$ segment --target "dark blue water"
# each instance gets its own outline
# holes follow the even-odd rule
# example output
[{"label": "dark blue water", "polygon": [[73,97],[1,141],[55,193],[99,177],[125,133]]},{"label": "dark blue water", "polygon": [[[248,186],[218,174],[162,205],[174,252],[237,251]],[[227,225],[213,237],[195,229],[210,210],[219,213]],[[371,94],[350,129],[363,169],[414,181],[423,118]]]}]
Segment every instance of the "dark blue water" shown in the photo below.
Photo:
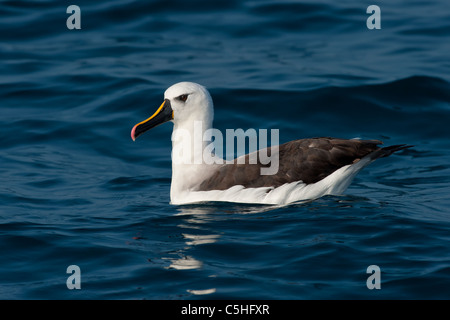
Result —
[{"label": "dark blue water", "polygon": [[[259,299],[450,299],[450,6],[447,1],[376,1],[381,9],[381,30],[370,30],[366,27],[367,5],[357,1],[161,1],[0,1],[0,299]],[[280,143],[299,138],[319,136],[380,139],[387,145],[405,143],[416,146],[376,162],[359,174],[344,196],[323,198],[308,203],[277,207],[222,203],[182,206],[169,205],[171,169],[171,124],[158,127],[133,143],[130,138],[131,127],[149,116],[161,104],[165,88],[179,81],[195,81],[209,88],[215,103],[215,128],[263,128],[280,130]],[[68,30],[66,8],[73,3],[81,8],[81,30]],[[81,290],[69,290],[66,285],[68,265],[81,267]],[[366,269],[373,264],[381,269],[381,289],[368,290]]]}]

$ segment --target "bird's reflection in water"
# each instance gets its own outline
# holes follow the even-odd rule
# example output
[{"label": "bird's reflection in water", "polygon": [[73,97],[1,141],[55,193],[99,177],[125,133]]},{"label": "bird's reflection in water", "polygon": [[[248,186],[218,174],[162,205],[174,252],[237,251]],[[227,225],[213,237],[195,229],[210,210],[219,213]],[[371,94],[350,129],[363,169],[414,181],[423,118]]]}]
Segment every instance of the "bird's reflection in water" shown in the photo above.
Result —
[{"label": "bird's reflection in water", "polygon": [[215,243],[220,238],[220,234],[214,233],[212,231],[208,226],[208,222],[214,218],[210,216],[214,213],[214,208],[210,207],[196,206],[182,206],[177,208],[175,216],[180,217],[178,216],[186,217],[177,226],[182,229],[189,231],[181,233],[186,245],[183,249],[177,252],[179,257],[178,259],[168,258],[171,263],[167,268],[171,268],[181,270],[199,269],[203,266],[203,262],[196,259],[187,253],[194,246]]},{"label": "bird's reflection in water", "polygon": [[176,225],[184,230],[181,234],[187,246],[178,252],[180,258],[176,259],[170,258],[171,264],[166,268],[180,269],[178,270],[197,269],[202,267],[203,263],[187,253],[193,246],[216,243],[222,235],[214,229],[210,227],[211,223],[223,220],[228,219],[232,213],[247,214],[259,213],[271,210],[280,206],[254,205],[256,206],[224,203],[216,203],[212,204],[204,203],[204,204],[177,206],[175,216],[180,217],[185,217],[182,222]]},{"label": "bird's reflection in water", "polygon": [[[177,218],[184,217],[176,226],[183,230],[181,233],[186,246],[176,252],[178,258],[162,258],[170,261],[170,265],[165,267],[166,269],[187,270],[204,269],[204,262],[197,259],[189,252],[196,246],[217,243],[224,233],[217,231],[217,222],[229,220],[234,213],[243,214],[261,213],[267,211],[272,210],[278,206],[257,205],[255,206],[224,203],[215,203],[213,204],[205,204],[178,206],[174,215]],[[216,288],[190,288],[185,291],[194,295],[208,295],[216,292]],[[211,278],[218,276],[213,272],[206,277]]]}]

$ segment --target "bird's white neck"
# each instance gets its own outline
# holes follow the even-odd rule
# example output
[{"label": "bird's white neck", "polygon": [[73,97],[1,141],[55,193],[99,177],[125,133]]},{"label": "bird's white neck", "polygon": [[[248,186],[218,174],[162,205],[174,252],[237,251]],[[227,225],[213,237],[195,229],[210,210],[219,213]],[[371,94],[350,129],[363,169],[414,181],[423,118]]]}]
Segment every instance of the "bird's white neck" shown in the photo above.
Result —
[{"label": "bird's white neck", "polygon": [[208,119],[201,119],[203,120],[185,121],[180,124],[175,123],[172,135],[172,171],[171,194],[171,200],[183,191],[191,190],[205,179],[209,177],[212,172],[217,165],[210,162],[207,157],[211,155],[212,147],[212,142],[207,139],[206,131],[212,127],[212,120]]}]

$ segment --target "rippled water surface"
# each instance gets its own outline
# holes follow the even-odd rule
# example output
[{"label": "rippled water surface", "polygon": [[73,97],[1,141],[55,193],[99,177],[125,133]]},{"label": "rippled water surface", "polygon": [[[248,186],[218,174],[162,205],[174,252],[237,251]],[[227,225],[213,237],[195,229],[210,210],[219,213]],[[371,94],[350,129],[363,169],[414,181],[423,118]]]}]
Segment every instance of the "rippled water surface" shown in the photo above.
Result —
[{"label": "rippled water surface", "polygon": [[[0,1],[0,282],[0,299],[247,299],[448,299],[450,283],[450,130],[450,5],[445,1],[377,1],[381,9],[381,30],[367,29],[367,5],[357,1],[140,1],[76,1]],[[302,137],[329,136],[383,140],[386,145],[406,143],[416,146],[375,162],[359,174],[344,196],[322,198],[311,202],[281,207],[216,203],[181,206],[169,205],[171,169],[171,124],[159,126],[135,142],[130,139],[131,127],[149,116],[161,104],[164,90],[174,82],[195,81],[209,88],[215,103],[215,127],[222,130],[230,128],[279,128],[281,143]],[[81,7],[81,30],[66,29],[67,8],[71,3]],[[81,269],[81,290],[68,290],[66,268],[75,264]],[[368,290],[366,283],[369,265],[379,265],[381,272],[381,289]]]}]

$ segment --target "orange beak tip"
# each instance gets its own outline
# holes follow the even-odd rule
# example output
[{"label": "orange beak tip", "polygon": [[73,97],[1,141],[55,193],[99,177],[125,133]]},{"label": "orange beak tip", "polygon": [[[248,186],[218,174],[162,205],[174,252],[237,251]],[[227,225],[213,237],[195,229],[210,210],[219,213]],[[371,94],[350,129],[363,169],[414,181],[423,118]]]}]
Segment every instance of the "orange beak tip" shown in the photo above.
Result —
[{"label": "orange beak tip", "polygon": [[134,126],[131,132],[131,137],[134,142],[136,138],[135,135],[136,126]]}]

